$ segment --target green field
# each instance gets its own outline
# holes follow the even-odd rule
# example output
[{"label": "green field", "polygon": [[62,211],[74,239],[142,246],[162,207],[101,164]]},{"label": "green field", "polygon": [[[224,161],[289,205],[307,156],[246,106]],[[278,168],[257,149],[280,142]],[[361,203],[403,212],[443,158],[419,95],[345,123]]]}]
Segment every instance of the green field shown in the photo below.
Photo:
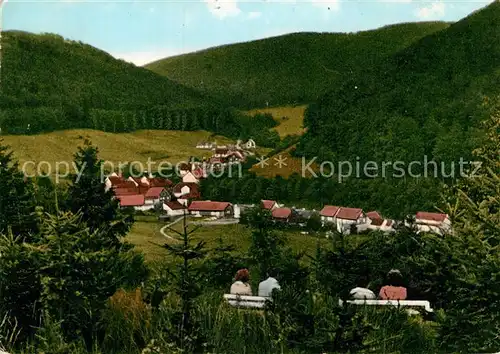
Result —
[{"label": "green field", "polygon": [[282,138],[288,135],[300,135],[304,133],[303,121],[304,117],[304,113],[307,106],[305,105],[301,105],[299,106],[288,106],[268,108],[256,109],[251,110],[246,112],[247,114],[254,115],[258,113],[266,114],[267,113],[271,114],[275,120],[280,124],[273,129],[277,131],[281,138]]},{"label": "green field", "polygon": [[[157,221],[155,217],[146,217],[138,216],[131,231],[127,236],[127,240],[136,246],[136,249],[144,253],[147,261],[171,260],[171,257],[166,250],[160,247],[162,244],[175,242],[163,236],[160,231],[161,227],[165,225],[165,223]],[[219,239],[222,239],[224,245],[234,245],[237,251],[243,253],[247,253],[251,240],[251,230],[244,226],[239,224],[232,225],[203,226],[190,236],[193,241],[205,241],[207,249],[211,249],[217,247],[219,243]],[[285,232],[288,239],[288,243],[295,252],[304,252],[308,255],[313,256],[316,249],[317,239],[310,235],[304,235],[296,231]],[[329,243],[327,239],[321,237],[320,242],[321,246],[327,246]],[[182,226],[182,222],[173,226],[175,230],[181,231]],[[173,237],[178,237],[168,229],[166,233]]]},{"label": "green field", "polygon": [[[82,145],[86,137],[90,138],[93,144],[99,148],[99,155],[102,160],[113,162],[114,164],[137,161],[145,164],[149,158],[157,162],[166,161],[173,164],[188,160],[190,156],[202,157],[211,155],[211,151],[196,149],[196,144],[202,140],[214,140],[221,145],[233,142],[225,137],[215,136],[210,132],[202,131],[180,131],[146,130],[129,133],[116,134],[93,130],[67,130],[37,135],[9,135],[1,137],[6,145],[11,146],[15,156],[22,164],[27,161],[33,161],[37,163],[47,160],[53,168],[56,162],[66,161],[71,163],[78,146]],[[28,172],[32,172],[29,168]]]}]

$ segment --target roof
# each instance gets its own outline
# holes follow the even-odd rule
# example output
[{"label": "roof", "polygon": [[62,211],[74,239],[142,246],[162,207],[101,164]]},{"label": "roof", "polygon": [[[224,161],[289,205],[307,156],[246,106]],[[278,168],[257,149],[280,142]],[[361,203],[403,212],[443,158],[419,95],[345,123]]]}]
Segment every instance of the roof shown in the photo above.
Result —
[{"label": "roof", "polygon": [[124,179],[122,177],[116,176],[108,176],[109,181],[110,181],[113,186],[124,182]]},{"label": "roof", "polygon": [[202,201],[194,201],[189,205],[188,210],[193,211],[223,211],[232,204],[228,202],[224,202]]},{"label": "roof", "polygon": [[185,206],[183,205],[177,201],[171,201],[163,204],[167,205],[166,206],[172,210],[178,210],[185,209]]},{"label": "roof", "polygon": [[215,151],[215,153],[219,154],[223,154],[228,153],[229,149],[225,148],[216,148]]},{"label": "roof", "polygon": [[292,210],[289,208],[277,208],[272,211],[272,214],[273,218],[282,219],[286,219],[291,216]]},{"label": "roof", "polygon": [[341,207],[336,216],[336,218],[347,220],[356,220],[360,217],[363,212],[362,209],[356,208],[349,208]]},{"label": "roof", "polygon": [[152,198],[159,198],[161,194],[164,190],[164,187],[151,187],[153,188],[149,188],[145,195],[146,200],[147,199]]},{"label": "roof", "polygon": [[149,186],[149,183],[144,183],[146,182],[142,181],[142,177],[132,177],[133,181],[134,181],[140,186]]},{"label": "roof", "polygon": [[381,220],[383,219],[380,214],[376,211],[373,211],[366,213],[366,216],[372,220]]},{"label": "roof", "polygon": [[136,185],[134,182],[126,180],[125,180],[115,185],[113,185],[113,188],[117,189],[121,189],[125,188],[130,189],[136,189]]},{"label": "roof", "polygon": [[266,209],[271,210],[276,203],[276,201],[270,200],[262,200],[261,203],[262,208]]},{"label": "roof", "polygon": [[393,220],[386,220],[386,226],[389,227],[393,224]]},{"label": "roof", "polygon": [[183,197],[190,198],[197,198],[200,196],[199,187],[197,183],[189,182],[183,182],[176,184],[173,188],[173,193],[176,194],[180,194],[183,187],[187,186],[190,190],[189,194],[182,195]]},{"label": "roof", "polygon": [[113,189],[115,196],[132,195],[137,195],[137,191],[132,189],[126,188],[117,188]]},{"label": "roof", "polygon": [[416,219],[441,222],[445,220],[447,217],[447,215],[445,214],[440,213],[422,212],[417,212],[416,217]]},{"label": "roof", "polygon": [[382,226],[382,225],[384,221],[383,219],[371,219],[370,217],[371,221],[371,225],[378,226]]},{"label": "roof", "polygon": [[336,206],[331,206],[327,205],[321,210],[320,215],[322,216],[329,217],[333,217],[336,215],[340,208]]},{"label": "roof", "polygon": [[149,181],[151,187],[164,187],[169,186],[173,184],[169,179],[158,177],[153,177],[155,178],[150,178]]},{"label": "roof", "polygon": [[129,206],[140,206],[144,205],[144,201],[145,201],[144,195],[139,195],[135,194],[137,195],[129,195],[119,196],[118,198],[120,201],[120,206],[124,207]]}]

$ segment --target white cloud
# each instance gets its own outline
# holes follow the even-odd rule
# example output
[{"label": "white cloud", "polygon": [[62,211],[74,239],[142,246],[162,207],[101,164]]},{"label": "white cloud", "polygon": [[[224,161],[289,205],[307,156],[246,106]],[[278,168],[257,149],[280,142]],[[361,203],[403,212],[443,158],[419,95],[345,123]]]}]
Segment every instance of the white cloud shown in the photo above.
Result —
[{"label": "white cloud", "polygon": [[445,13],[446,5],[442,2],[434,2],[428,6],[417,9],[415,13],[415,16],[421,19],[438,19],[444,17]]},{"label": "white cloud", "polygon": [[113,56],[118,59],[122,59],[128,62],[130,62],[138,66],[141,66],[152,62],[161,59],[187,53],[196,51],[198,49],[188,48],[181,48],[179,49],[167,48],[165,49],[161,49],[149,51],[136,52],[118,53],[109,53]]},{"label": "white cloud", "polygon": [[241,12],[238,6],[237,0],[203,0],[207,5],[210,12],[215,16],[222,20],[228,17],[238,16]]},{"label": "white cloud", "polygon": [[248,15],[248,19],[255,19],[261,17],[262,13],[260,12],[250,12]]}]

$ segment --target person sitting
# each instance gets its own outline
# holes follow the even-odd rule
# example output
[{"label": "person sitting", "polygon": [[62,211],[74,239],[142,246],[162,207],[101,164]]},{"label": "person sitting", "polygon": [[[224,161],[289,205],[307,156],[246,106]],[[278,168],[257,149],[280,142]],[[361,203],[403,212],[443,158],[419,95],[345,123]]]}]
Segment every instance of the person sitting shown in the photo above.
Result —
[{"label": "person sitting", "polygon": [[407,296],[407,289],[403,285],[403,276],[399,270],[391,270],[387,275],[386,284],[388,285],[383,286],[380,290],[379,294],[379,298],[383,300],[405,300]]},{"label": "person sitting", "polygon": [[278,273],[276,269],[271,269],[268,273],[268,277],[265,281],[260,282],[258,290],[258,296],[265,297],[271,297],[273,289],[281,289],[281,288],[276,278],[278,275]]},{"label": "person sitting", "polygon": [[368,280],[364,278],[363,278],[357,283],[362,286],[353,288],[350,292],[351,297],[356,300],[371,300],[376,299],[376,297],[375,293],[368,288]]},{"label": "person sitting", "polygon": [[252,296],[252,292],[250,284],[248,283],[250,278],[248,269],[240,269],[236,274],[234,283],[232,285],[230,289],[230,294],[237,295],[241,295]]}]

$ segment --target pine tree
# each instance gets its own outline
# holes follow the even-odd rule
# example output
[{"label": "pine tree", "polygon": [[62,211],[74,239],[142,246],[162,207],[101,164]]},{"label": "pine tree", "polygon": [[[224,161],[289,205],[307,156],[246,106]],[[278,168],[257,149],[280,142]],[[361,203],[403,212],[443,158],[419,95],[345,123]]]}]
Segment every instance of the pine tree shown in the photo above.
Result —
[{"label": "pine tree", "polygon": [[207,252],[204,249],[205,241],[199,241],[195,246],[191,245],[190,237],[200,226],[195,227],[191,230],[188,229],[187,217],[184,213],[182,231],[180,232],[172,228],[168,229],[181,237],[181,243],[172,245],[166,243],[164,246],[168,251],[176,257],[181,259],[182,263],[178,267],[178,272],[167,271],[175,280],[175,286],[176,292],[181,300],[181,311],[178,315],[178,335],[173,338],[175,342],[179,345],[180,349],[189,352],[198,352],[200,343],[196,335],[195,323],[191,320],[193,302],[201,293],[201,289],[199,285],[202,283],[202,275],[198,270],[194,268],[192,262],[204,258]]},{"label": "pine tree", "polygon": [[98,159],[98,149],[92,145],[90,141],[86,140],[83,147],[79,147],[78,151],[75,155],[75,164],[79,173],[72,176],[72,182],[68,192],[68,209],[75,213],[81,212],[83,220],[87,223],[92,232],[101,228],[107,230],[110,242],[116,245],[120,238],[126,235],[133,223],[133,218],[129,215],[123,215],[120,211],[118,201],[113,198],[114,194],[111,190],[107,191],[103,182],[104,178],[101,174],[103,173],[101,169],[103,161]]},{"label": "pine tree", "polygon": [[23,172],[19,171],[19,166],[18,161],[14,160],[12,151],[10,151],[8,146],[4,146],[0,139],[0,233],[6,233],[10,227],[15,236],[22,234],[26,236],[36,228],[31,213],[34,212],[34,196],[32,184],[24,178]]}]

